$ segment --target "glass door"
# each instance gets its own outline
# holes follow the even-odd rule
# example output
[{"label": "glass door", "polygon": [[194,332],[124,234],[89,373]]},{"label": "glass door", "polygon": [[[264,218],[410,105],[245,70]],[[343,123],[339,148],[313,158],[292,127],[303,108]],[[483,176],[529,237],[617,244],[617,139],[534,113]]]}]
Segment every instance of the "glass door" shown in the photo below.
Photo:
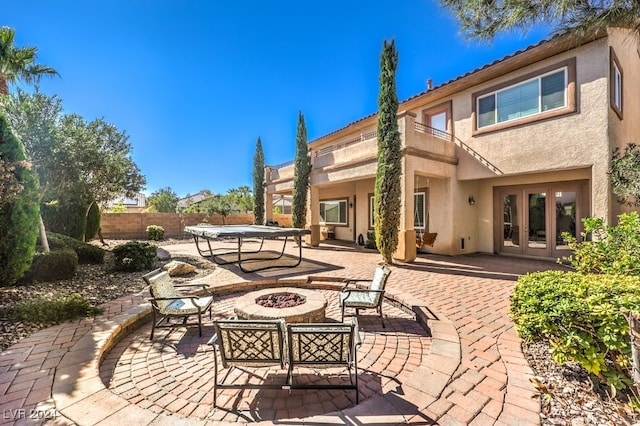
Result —
[{"label": "glass door", "polygon": [[500,233],[501,247],[500,251],[515,253],[521,253],[521,238],[520,213],[521,209],[520,202],[521,198],[519,194],[514,192],[501,193],[502,222],[500,226]]},{"label": "glass door", "polygon": [[567,233],[579,239],[581,230],[581,218],[588,215],[589,207],[583,205],[585,185],[581,180],[572,182],[559,182],[542,185],[530,185],[496,188],[494,201],[495,211],[494,247],[497,252],[504,253],[551,258],[559,258],[570,255],[571,250],[565,237]]},{"label": "glass door", "polygon": [[578,208],[577,199],[577,192],[574,190],[557,190],[554,192],[555,208],[555,235],[554,256],[560,257],[569,255],[570,249],[564,236],[567,232],[575,238],[578,238],[577,219],[576,221]]},{"label": "glass door", "polygon": [[548,228],[547,211],[548,199],[547,192],[525,191],[526,213],[526,221],[525,225],[526,231],[525,235],[526,239],[525,254],[542,256],[546,255],[550,255],[548,236],[549,236]]}]

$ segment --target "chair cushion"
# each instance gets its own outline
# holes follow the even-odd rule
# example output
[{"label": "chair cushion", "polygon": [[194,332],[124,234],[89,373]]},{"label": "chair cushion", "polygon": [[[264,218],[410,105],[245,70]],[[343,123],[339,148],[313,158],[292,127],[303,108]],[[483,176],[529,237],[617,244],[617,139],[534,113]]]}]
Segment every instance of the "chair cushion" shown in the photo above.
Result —
[{"label": "chair cushion", "polygon": [[[148,278],[150,285],[149,290],[152,297],[154,298],[180,297],[175,288],[169,274],[165,271]],[[172,301],[160,300],[155,302],[159,309],[164,311]]]},{"label": "chair cushion", "polygon": [[375,273],[369,289],[376,290],[384,290],[385,288],[389,270],[382,267],[378,267],[375,269]]},{"label": "chair cushion", "polygon": [[167,315],[183,315],[198,314],[198,305],[203,312],[212,302],[213,298],[211,295],[206,297],[201,297],[195,300],[186,298],[168,301],[158,301],[158,303],[165,302],[165,307],[160,309],[160,313]]},{"label": "chair cushion", "polygon": [[353,307],[357,306],[364,307],[377,307],[378,299],[378,294],[374,292],[358,291],[348,291],[340,293],[340,306],[349,306]]}]

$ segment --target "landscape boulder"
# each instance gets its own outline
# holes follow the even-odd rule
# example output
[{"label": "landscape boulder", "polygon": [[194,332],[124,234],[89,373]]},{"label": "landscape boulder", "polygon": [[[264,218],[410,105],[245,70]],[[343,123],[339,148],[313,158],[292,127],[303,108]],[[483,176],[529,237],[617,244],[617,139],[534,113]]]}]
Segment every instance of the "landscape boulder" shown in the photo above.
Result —
[{"label": "landscape boulder", "polygon": [[160,247],[157,247],[157,256],[158,260],[163,261],[165,261],[171,259],[171,254],[166,250]]},{"label": "landscape boulder", "polygon": [[164,265],[162,269],[168,272],[171,277],[176,276],[187,275],[196,271],[196,269],[194,266],[184,262],[174,260]]}]

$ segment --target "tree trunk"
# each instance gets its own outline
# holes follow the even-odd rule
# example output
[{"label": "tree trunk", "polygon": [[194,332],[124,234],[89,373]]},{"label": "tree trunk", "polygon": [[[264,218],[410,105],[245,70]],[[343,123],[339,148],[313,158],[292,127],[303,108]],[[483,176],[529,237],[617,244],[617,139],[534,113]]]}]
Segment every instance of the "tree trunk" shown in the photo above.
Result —
[{"label": "tree trunk", "polygon": [[631,311],[626,314],[630,327],[631,346],[632,356],[632,367],[633,371],[632,378],[636,385],[640,385],[640,313]]},{"label": "tree trunk", "polygon": [[44,253],[49,253],[50,251],[44,223],[41,215],[39,215],[39,230],[40,238]]}]

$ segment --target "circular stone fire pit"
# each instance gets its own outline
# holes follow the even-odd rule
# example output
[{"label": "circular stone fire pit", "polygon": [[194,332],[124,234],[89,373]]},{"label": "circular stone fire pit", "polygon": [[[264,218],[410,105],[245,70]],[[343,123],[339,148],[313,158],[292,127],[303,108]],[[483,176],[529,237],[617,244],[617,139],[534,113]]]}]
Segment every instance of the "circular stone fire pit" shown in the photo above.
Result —
[{"label": "circular stone fire pit", "polygon": [[[270,288],[248,293],[237,300],[234,308],[235,313],[239,318],[244,319],[263,320],[283,318],[288,323],[316,323],[325,321],[325,310],[327,302],[323,295],[318,291],[296,288],[285,287],[283,288]],[[291,294],[299,296],[305,301],[295,306],[278,308],[261,306],[258,302],[259,299],[268,299],[274,301],[280,299],[287,299],[291,298],[290,296],[284,297],[280,297],[285,294]],[[276,297],[267,297],[273,295]]]}]

